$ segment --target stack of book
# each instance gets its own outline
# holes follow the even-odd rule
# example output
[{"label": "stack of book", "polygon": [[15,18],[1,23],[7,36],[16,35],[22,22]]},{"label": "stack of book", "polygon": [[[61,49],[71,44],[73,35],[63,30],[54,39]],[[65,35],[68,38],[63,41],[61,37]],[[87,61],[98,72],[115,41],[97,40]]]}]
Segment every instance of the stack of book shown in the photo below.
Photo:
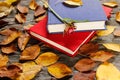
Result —
[{"label": "stack of book", "polygon": [[75,56],[78,52],[78,50],[80,47],[81,46],[89,41],[94,35],[96,30],[99,30],[106,29],[105,26],[105,22],[107,19],[107,17],[110,17],[110,13],[112,9],[104,6],[104,8],[99,1],[100,0],[83,0],[83,5],[78,7],[74,7],[74,8],[66,6],[60,2],[56,4],[56,0],[49,0],[49,4],[55,12],[56,12],[63,18],[70,18],[70,19],[79,21],[81,21],[77,23],[77,22],[73,24],[77,27],[76,28],[75,30],[72,34],[66,35],[63,36],[63,32],[65,28],[65,24],[64,24],[50,11],[48,11],[48,16],[46,17],[42,20],[29,29],[29,33],[35,38],[48,44],[52,46],[53,48],[58,50],[70,56]]}]

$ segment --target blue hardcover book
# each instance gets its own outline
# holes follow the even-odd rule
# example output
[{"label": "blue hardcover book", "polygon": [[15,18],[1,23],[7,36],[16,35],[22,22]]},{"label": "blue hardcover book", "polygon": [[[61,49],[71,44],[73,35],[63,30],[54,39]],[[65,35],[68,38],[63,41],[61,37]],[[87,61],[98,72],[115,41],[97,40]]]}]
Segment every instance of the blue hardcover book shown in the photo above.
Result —
[{"label": "blue hardcover book", "polygon": [[[107,18],[104,11],[102,6],[99,0],[82,0],[83,4],[82,6],[74,7],[69,7],[63,4],[63,2],[56,0],[49,0],[49,4],[57,14],[61,16],[63,18],[69,18],[73,20],[75,20],[79,21],[73,24],[76,26],[76,30],[74,31],[79,31],[94,30],[106,29],[105,26],[105,22],[107,19]],[[65,24],[63,24],[63,22],[58,19],[49,9],[48,11],[48,32],[50,33],[63,32],[65,28]]]}]

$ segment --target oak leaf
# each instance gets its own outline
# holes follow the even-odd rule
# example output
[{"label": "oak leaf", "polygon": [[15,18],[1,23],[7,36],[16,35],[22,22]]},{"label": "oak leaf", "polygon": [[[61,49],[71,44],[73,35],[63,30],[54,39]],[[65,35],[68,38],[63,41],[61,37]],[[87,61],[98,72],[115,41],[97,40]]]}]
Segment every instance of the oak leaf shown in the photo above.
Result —
[{"label": "oak leaf", "polygon": [[49,66],[48,67],[48,72],[53,76],[56,78],[62,78],[71,74],[72,72],[72,70],[66,65],[62,63],[56,63],[54,64],[53,64]]},{"label": "oak leaf", "polygon": [[40,64],[44,66],[48,66],[55,63],[55,61],[56,63],[59,58],[55,53],[51,52],[46,52],[44,54],[43,52],[40,56],[39,54],[38,58],[34,61],[38,64]]},{"label": "oak leaf", "polygon": [[33,60],[38,56],[40,52],[40,48],[39,45],[32,45],[34,46],[30,46],[24,49],[20,56],[20,60]]}]

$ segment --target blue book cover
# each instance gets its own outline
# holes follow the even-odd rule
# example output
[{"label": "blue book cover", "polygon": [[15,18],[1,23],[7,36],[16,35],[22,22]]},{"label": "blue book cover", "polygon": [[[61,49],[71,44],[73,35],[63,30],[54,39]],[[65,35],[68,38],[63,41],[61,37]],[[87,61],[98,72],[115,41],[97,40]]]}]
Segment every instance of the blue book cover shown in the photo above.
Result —
[{"label": "blue book cover", "polygon": [[[75,20],[81,21],[85,21],[87,20],[88,22],[80,22],[80,24],[74,24],[76,25],[78,29],[75,30],[77,31],[92,30],[105,29],[105,22],[107,19],[105,13],[99,0],[82,0],[83,4],[82,6],[74,7],[69,7],[64,5],[63,2],[56,0],[49,0],[49,4],[57,14],[61,16],[63,18],[69,18]],[[48,11],[48,32],[52,33],[53,32],[63,32],[65,26],[63,24],[49,9]],[[92,23],[88,23],[90,22],[94,22]],[[61,24],[63,25],[60,25]]]}]

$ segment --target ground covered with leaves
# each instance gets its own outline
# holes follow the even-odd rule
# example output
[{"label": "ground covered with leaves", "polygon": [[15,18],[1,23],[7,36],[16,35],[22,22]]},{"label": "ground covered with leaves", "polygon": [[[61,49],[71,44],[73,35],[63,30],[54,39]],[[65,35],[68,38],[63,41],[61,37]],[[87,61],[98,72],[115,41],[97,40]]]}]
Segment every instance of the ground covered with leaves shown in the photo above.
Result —
[{"label": "ground covered with leaves", "polygon": [[[106,21],[107,30],[99,31],[96,32],[96,34],[90,42],[85,44],[84,45],[80,47],[78,55],[74,57],[70,57],[52,48],[46,44],[35,39],[30,36],[25,29],[27,29],[33,25],[35,24],[46,16],[46,12],[47,7],[43,8],[41,4],[40,0],[3,0],[1,1],[0,2],[0,52],[0,80],[120,80],[120,10],[120,4],[119,6],[120,2],[119,0],[111,0],[113,1],[105,0],[101,0],[101,3],[104,5],[112,8],[111,17],[109,17],[107,23]],[[76,2],[79,0],[72,0],[70,1]]]}]

